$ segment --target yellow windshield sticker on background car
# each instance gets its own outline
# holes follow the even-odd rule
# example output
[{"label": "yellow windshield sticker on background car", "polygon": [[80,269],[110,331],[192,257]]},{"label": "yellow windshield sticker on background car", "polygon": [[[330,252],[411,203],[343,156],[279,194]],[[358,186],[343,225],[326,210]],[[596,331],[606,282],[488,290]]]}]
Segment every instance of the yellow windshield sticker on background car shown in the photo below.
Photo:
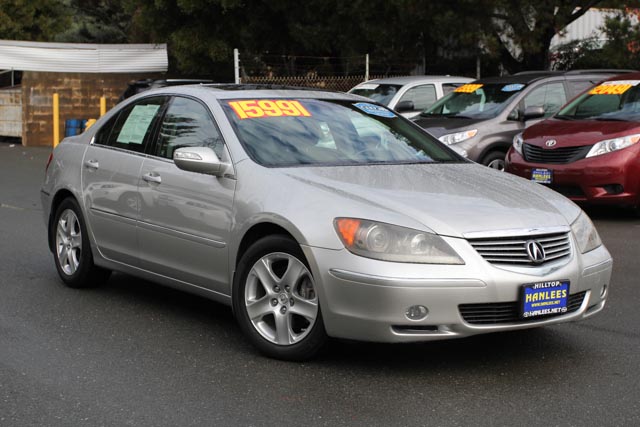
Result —
[{"label": "yellow windshield sticker on background car", "polygon": [[640,81],[636,80],[621,80],[619,81],[611,81],[605,82],[595,87],[589,91],[589,95],[621,95],[632,87],[638,85]]},{"label": "yellow windshield sticker on background car", "polygon": [[228,103],[233,109],[236,114],[240,119],[255,118],[289,116],[300,117],[298,116],[310,117],[311,115],[302,105],[299,101],[289,100],[243,100],[241,101],[232,101]]},{"label": "yellow windshield sticker on background car", "polygon": [[465,84],[455,89],[454,92],[463,93],[472,93],[483,86],[483,84]]}]

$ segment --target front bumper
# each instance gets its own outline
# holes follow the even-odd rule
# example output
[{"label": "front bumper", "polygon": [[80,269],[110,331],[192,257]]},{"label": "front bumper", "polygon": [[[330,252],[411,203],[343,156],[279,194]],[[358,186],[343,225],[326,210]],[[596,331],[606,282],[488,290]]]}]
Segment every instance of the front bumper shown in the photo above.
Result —
[{"label": "front bumper", "polygon": [[548,186],[579,204],[617,205],[624,206],[636,206],[640,204],[640,181],[637,177],[640,173],[640,146],[625,149],[599,156],[584,159],[568,164],[544,164],[527,162],[519,153],[512,149],[508,153],[506,160],[506,171],[527,179],[531,179],[532,169],[537,168],[553,170],[553,182]]},{"label": "front bumper", "polygon": [[[604,245],[586,254],[578,254],[573,241],[571,259],[539,267],[499,267],[487,262],[463,239],[444,238],[464,258],[466,265],[429,265],[382,262],[357,256],[345,250],[333,250],[310,247],[303,247],[316,280],[326,331],[332,337],[379,342],[411,342],[464,337],[484,333],[522,329],[584,319],[602,310],[605,304],[613,262]],[[583,296],[575,304],[577,308],[566,314],[534,320],[515,319],[505,322],[479,324],[465,320],[460,309],[460,305],[507,303],[517,306],[521,285],[535,282],[570,279],[570,295]],[[420,321],[409,320],[406,315],[407,307],[420,304],[428,308],[428,315]]]}]

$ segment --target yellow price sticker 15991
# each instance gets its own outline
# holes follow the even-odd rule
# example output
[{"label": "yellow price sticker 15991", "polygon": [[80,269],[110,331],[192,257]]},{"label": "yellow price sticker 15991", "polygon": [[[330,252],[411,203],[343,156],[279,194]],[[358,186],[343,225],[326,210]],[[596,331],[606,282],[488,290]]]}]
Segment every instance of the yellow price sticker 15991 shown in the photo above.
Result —
[{"label": "yellow price sticker 15991", "polygon": [[465,84],[455,89],[454,92],[463,93],[472,93],[483,86],[483,84]]},{"label": "yellow price sticker 15991", "polygon": [[597,86],[589,91],[589,95],[621,95],[633,86],[632,84],[603,84],[598,86]]},{"label": "yellow price sticker 15991", "polygon": [[291,116],[295,116],[310,117],[311,115],[299,101],[289,100],[243,100],[241,101],[232,101],[228,103],[233,109],[236,114],[240,119],[257,118]]}]

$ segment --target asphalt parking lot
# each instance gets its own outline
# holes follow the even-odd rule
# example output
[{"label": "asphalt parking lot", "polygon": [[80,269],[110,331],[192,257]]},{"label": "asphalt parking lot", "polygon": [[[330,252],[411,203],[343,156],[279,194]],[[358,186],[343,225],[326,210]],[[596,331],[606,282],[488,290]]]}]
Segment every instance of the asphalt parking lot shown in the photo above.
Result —
[{"label": "asphalt parking lot", "polygon": [[621,209],[588,210],[615,261],[608,305],[602,313],[584,322],[518,332],[480,336],[464,340],[408,345],[383,345],[336,341],[316,360],[300,364],[266,359],[257,354],[242,336],[227,307],[120,274],[114,274],[105,287],[78,291],[64,287],[58,278],[47,246],[39,199],[39,188],[49,150],[0,144],[0,425],[15,426],[38,425],[241,425],[245,426],[296,425],[414,426],[427,425],[573,425],[577,426],[640,425],[640,309],[640,262],[640,220]]}]

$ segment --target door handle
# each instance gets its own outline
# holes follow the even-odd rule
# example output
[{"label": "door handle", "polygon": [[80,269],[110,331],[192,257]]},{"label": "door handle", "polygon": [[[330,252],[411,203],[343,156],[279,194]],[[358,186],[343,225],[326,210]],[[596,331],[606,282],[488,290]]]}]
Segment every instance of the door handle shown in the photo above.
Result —
[{"label": "door handle", "polygon": [[143,180],[150,183],[155,183],[160,184],[161,182],[161,176],[156,173],[152,172],[145,174],[142,177]]},{"label": "door handle", "polygon": [[99,162],[96,160],[87,160],[84,164],[85,167],[89,169],[93,169],[95,170],[99,168]]}]

